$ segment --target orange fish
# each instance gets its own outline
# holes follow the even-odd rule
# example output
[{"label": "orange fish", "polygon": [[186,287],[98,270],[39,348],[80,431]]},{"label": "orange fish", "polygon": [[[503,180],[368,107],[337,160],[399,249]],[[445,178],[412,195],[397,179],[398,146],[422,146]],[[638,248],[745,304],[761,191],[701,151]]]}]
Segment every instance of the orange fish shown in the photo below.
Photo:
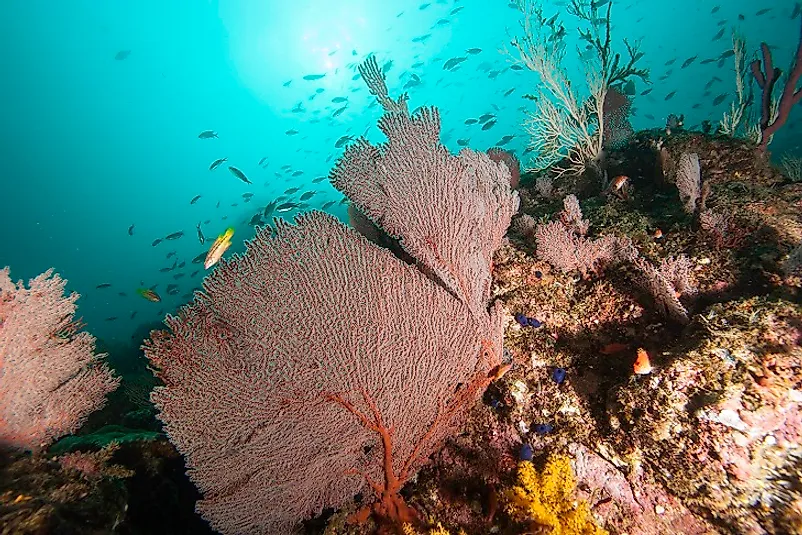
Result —
[{"label": "orange fish", "polygon": [[634,364],[633,369],[635,374],[642,375],[647,375],[651,373],[653,368],[650,362],[649,356],[645,349],[641,348],[638,348],[637,353],[637,358]]},{"label": "orange fish", "polygon": [[629,179],[629,177],[625,175],[620,175],[615,177],[611,183],[610,188],[611,191],[617,191],[621,189],[626,184]]},{"label": "orange fish", "polygon": [[209,250],[205,259],[204,265],[205,269],[209,269],[218,262],[226,251],[231,245],[231,238],[234,233],[234,229],[230,227],[223,234],[219,235]]},{"label": "orange fish", "polygon": [[661,230],[662,229],[656,228],[653,234],[654,239],[659,239],[663,237],[663,234]]}]

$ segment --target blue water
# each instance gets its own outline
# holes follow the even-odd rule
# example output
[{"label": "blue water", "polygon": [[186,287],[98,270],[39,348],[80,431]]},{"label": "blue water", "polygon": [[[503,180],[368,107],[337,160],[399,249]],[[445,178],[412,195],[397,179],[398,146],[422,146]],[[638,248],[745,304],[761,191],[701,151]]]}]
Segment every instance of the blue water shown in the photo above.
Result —
[{"label": "blue water", "polygon": [[[513,71],[503,50],[517,31],[520,14],[503,0],[429,1],[324,0],[104,1],[5,0],[0,7],[4,27],[0,35],[3,118],[0,143],[2,190],[0,266],[10,265],[13,279],[28,279],[51,267],[69,281],[68,288],[81,294],[78,311],[93,334],[108,342],[126,343],[137,328],[157,321],[187,301],[186,295],[202,284],[202,265],[189,263],[230,225],[236,229],[230,253],[244,251],[243,240],[252,237],[251,216],[287,189],[315,190],[310,209],[343,198],[327,182],[311,183],[314,178],[326,175],[342,151],[333,145],[345,134],[380,139],[375,123],[380,114],[354,67],[372,52],[386,69],[391,94],[398,94],[414,72],[423,82],[410,90],[412,108],[434,104],[442,110],[444,142],[456,152],[458,139],[469,139],[469,147],[482,150],[495,145],[506,135],[517,136],[505,147],[521,154],[528,141],[521,124],[528,101],[520,97],[535,90],[539,78],[529,71]],[[732,100],[712,106],[715,95],[734,92],[733,62],[700,64],[731,48],[730,29],[738,26],[752,52],[764,39],[774,46],[774,64],[786,69],[799,38],[799,19],[791,21],[794,1],[728,1],[712,14],[716,1],[617,1],[613,8],[613,31],[619,51],[621,38],[642,39],[643,65],[651,69],[651,87],[638,81],[632,120],[635,129],[662,127],[669,113],[684,114],[689,128],[706,119],[716,125]],[[799,105],[770,147],[774,155],[802,154],[799,140],[801,112]],[[486,131],[463,122],[486,113],[497,114],[498,124]],[[443,69],[444,63],[471,48],[482,48],[451,72]],[[584,80],[570,41],[567,66],[579,85]],[[147,302],[134,290],[155,285],[162,303]],[[241,169],[254,184],[245,184],[228,172],[228,164]],[[180,230],[184,237],[152,246],[152,241]],[[337,202],[326,210],[346,220],[346,206]],[[196,224],[205,220],[205,246],[197,239]],[[335,97],[347,97],[347,108],[336,117],[331,115],[345,104],[332,102]],[[215,171],[208,170],[212,160],[225,157],[229,160]],[[721,78],[704,98],[704,85],[714,76]],[[546,3],[546,14],[565,9],[558,2]],[[198,139],[204,129],[218,132],[218,139]],[[187,267],[161,274],[176,259]],[[167,284],[178,284],[178,296],[167,295]],[[679,65],[696,54],[699,58],[683,70]],[[326,74],[321,80],[302,80],[309,74]],[[254,194],[249,204],[241,197],[246,191]],[[761,16],[754,15],[761,8],[773,8]],[[712,41],[723,26],[724,37]],[[257,165],[266,156],[267,168]]]}]

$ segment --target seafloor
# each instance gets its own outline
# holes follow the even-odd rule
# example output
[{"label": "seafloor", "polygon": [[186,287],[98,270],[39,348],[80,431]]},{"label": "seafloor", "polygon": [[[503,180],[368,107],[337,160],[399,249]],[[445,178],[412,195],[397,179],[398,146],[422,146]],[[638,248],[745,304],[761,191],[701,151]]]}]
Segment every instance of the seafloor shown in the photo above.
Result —
[{"label": "seafloor", "polygon": [[[405,489],[404,496],[430,526],[405,532],[467,534],[604,533],[636,535],[726,533],[802,533],[802,373],[800,283],[787,256],[802,240],[802,185],[772,166],[746,142],[694,132],[641,131],[622,148],[611,152],[606,163],[610,177],[629,176],[625,192],[605,193],[597,180],[582,178],[555,180],[552,192],[525,174],[520,187],[522,222],[514,223],[494,261],[494,296],[503,300],[510,314],[504,342],[515,366],[488,390],[460,435],[453,437]],[[161,533],[209,533],[209,527],[192,512],[198,495],[184,474],[182,459],[161,433],[146,395],[152,383],[144,376],[113,396],[108,407],[94,416],[79,436],[58,442],[46,457],[16,456],[0,465],[0,533]],[[628,262],[586,274],[562,273],[536,257],[532,222],[544,222],[556,217],[567,194],[577,195],[592,238],[606,233],[630,237],[642,257],[654,263],[684,254],[690,259],[692,287],[678,298],[688,313],[688,323],[666,317],[640,281],[641,274]],[[567,455],[572,465],[557,479],[566,505],[540,499],[558,517],[585,506],[598,529],[566,526],[550,530],[525,517],[522,503],[544,489],[526,487],[519,459],[531,457],[533,471],[556,470],[558,455]],[[677,160],[685,152],[697,153],[709,192],[705,206],[719,216],[714,227],[685,212],[674,181]],[[329,513],[304,525],[308,533],[372,533],[377,526],[348,524],[348,510]],[[636,375],[633,368],[639,348],[650,356],[652,372]],[[522,327],[513,314],[536,318],[543,325]],[[74,450],[98,453],[58,457]]]}]

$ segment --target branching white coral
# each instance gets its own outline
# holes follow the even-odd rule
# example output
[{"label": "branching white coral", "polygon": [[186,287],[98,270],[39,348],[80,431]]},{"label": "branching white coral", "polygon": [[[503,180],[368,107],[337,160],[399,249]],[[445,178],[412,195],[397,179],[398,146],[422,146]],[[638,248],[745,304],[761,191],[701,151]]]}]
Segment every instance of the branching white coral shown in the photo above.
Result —
[{"label": "branching white coral", "polygon": [[612,53],[610,30],[610,10],[612,2],[607,3],[606,14],[590,0],[572,0],[568,12],[579,20],[588,29],[579,29],[579,38],[589,44],[590,57],[583,57],[587,91],[584,97],[577,92],[564,67],[566,29],[556,16],[546,19],[540,2],[536,0],[517,0],[517,6],[523,14],[521,25],[523,35],[511,41],[516,53],[509,53],[515,61],[540,75],[541,84],[536,94],[527,96],[536,103],[535,110],[529,114],[524,126],[531,137],[531,146],[536,154],[530,165],[531,170],[540,171],[551,168],[556,176],[566,174],[583,174],[589,167],[598,172],[603,147],[604,103],[608,88],[615,82],[623,82],[633,75],[647,79],[648,71],[633,66],[642,56],[636,46],[625,41],[629,56],[628,62],[620,63],[621,55]]}]

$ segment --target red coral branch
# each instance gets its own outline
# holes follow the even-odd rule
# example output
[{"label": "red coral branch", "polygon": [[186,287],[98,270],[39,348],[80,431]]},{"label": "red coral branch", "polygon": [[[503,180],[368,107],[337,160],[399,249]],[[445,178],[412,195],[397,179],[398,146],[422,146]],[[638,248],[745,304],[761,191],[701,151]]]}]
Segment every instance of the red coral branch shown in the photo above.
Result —
[{"label": "red coral branch", "polygon": [[[324,399],[337,403],[354,415],[366,429],[378,433],[381,438],[383,450],[384,483],[380,484],[372,480],[366,473],[350,469],[349,473],[361,475],[376,493],[376,501],[363,507],[351,516],[350,521],[357,523],[365,522],[372,513],[380,520],[397,526],[418,521],[419,517],[416,511],[406,503],[400,493],[403,486],[409,478],[413,468],[424,452],[432,451],[430,441],[437,436],[441,436],[442,427],[448,427],[453,418],[461,411],[472,406],[478,394],[484,391],[491,382],[499,378],[509,369],[509,365],[498,364],[488,372],[476,372],[469,383],[457,392],[446,406],[440,405],[433,421],[426,433],[419,439],[397,475],[393,467],[393,428],[386,426],[375,402],[366,390],[361,391],[363,398],[373,416],[368,416],[341,394],[327,394]],[[490,364],[496,361],[492,341],[482,339],[482,350],[480,362]]]},{"label": "red coral branch", "polygon": [[771,138],[787,120],[794,105],[802,101],[802,89],[795,89],[802,74],[802,26],[799,41],[795,56],[782,94],[779,101],[776,119],[771,123],[771,110],[774,87],[782,73],[781,69],[774,67],[771,52],[766,42],[761,43],[761,48],[763,71],[761,71],[761,59],[756,59],[750,65],[752,73],[762,91],[760,128],[762,132],[762,140],[758,148],[764,153]]}]

